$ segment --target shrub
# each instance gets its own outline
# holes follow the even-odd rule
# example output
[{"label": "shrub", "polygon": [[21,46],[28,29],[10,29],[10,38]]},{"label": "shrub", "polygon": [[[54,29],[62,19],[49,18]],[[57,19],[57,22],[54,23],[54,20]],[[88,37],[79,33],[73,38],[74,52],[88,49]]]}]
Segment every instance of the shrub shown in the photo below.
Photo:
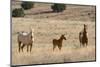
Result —
[{"label": "shrub", "polygon": [[12,11],[12,16],[15,17],[24,17],[25,13],[24,15],[24,10],[21,8],[17,8]]},{"label": "shrub", "polygon": [[65,4],[55,4],[51,6],[51,8],[53,11],[54,12],[63,12],[61,11],[65,10],[66,6]]},{"label": "shrub", "polygon": [[21,7],[26,10],[33,8],[33,4],[34,6],[33,2],[22,2]]}]

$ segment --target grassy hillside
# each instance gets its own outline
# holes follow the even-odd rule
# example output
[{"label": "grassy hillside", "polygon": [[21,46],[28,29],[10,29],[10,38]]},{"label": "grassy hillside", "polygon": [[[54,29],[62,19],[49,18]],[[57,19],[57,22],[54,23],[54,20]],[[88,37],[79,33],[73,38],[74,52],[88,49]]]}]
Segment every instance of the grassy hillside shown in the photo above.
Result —
[{"label": "grassy hillside", "polygon": [[[25,10],[25,17],[16,17],[18,18],[12,17],[12,64],[14,65],[31,64],[35,64],[52,63],[60,63],[67,62],[84,61],[94,61],[95,59],[95,37],[96,39],[95,32],[95,7],[93,6],[88,6],[70,5],[65,5],[67,6],[65,11],[61,13],[53,13],[50,7],[53,4],[50,4],[36,3],[34,7],[35,8],[33,8],[29,10]],[[17,32],[22,31],[29,31],[30,27],[34,28],[35,30],[35,34],[34,32],[35,38],[35,40],[33,44],[32,51],[31,53],[27,53],[26,48],[25,46],[24,51],[24,52],[19,53],[18,50],[17,36]],[[79,38],[79,33],[83,28],[83,24],[84,24],[88,25],[88,29],[87,31],[88,33],[89,43],[87,47],[80,47]],[[64,40],[63,42],[63,46],[61,52],[57,47],[53,53],[53,47],[52,40],[55,39],[59,39],[59,37],[64,33],[67,40]],[[12,9],[16,8],[20,8],[20,2],[17,2],[12,4]]]}]

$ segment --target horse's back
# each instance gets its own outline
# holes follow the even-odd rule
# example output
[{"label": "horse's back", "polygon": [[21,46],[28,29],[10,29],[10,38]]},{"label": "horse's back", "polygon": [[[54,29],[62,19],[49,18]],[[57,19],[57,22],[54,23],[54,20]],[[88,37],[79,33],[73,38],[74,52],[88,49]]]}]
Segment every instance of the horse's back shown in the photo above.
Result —
[{"label": "horse's back", "polygon": [[57,42],[57,39],[53,39],[53,44],[54,46]]},{"label": "horse's back", "polygon": [[25,44],[31,43],[32,41],[32,36],[30,35],[25,35],[19,34],[18,37],[18,41],[23,42]]}]

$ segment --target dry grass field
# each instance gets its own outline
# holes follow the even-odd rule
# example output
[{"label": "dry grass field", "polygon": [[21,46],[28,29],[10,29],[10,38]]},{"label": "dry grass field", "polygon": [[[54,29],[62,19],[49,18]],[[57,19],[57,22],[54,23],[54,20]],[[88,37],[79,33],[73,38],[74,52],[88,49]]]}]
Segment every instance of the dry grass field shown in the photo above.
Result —
[{"label": "dry grass field", "polygon": [[[29,10],[25,10],[25,17],[12,17],[12,65],[19,65],[34,64],[38,64],[55,63],[61,63],[70,62],[87,61],[94,61],[96,60],[95,51],[95,37],[96,39],[95,32],[95,23],[96,25],[95,18],[95,6],[88,6],[70,5],[65,5],[67,6],[65,11],[60,13],[54,13],[50,11],[52,11],[50,7],[53,4],[50,4],[36,3],[34,7],[35,8],[33,8]],[[26,45],[23,52],[18,52],[17,34],[18,36],[17,32],[22,31],[29,31],[30,27],[34,28],[35,32],[34,31],[35,38],[34,36],[35,40],[33,44],[32,51],[27,53]],[[83,24],[89,25],[88,26],[88,28],[87,33],[88,31],[88,36],[89,42],[87,47],[80,47],[79,38],[79,33],[83,28]],[[63,41],[63,45],[61,51],[56,47],[55,51],[53,51],[53,47],[52,40],[56,38],[57,39],[63,34],[65,34],[66,40]],[[16,8],[20,8],[20,2],[16,2],[12,4],[12,9]]]}]

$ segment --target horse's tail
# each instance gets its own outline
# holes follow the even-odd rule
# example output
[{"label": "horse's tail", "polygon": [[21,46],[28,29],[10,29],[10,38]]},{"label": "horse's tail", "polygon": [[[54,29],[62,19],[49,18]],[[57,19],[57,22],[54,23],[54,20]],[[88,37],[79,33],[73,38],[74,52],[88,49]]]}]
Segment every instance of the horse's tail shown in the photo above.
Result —
[{"label": "horse's tail", "polygon": [[55,49],[56,45],[56,39],[53,39],[52,43],[53,41],[53,51]]},{"label": "horse's tail", "polygon": [[55,44],[55,40],[53,39],[52,43],[53,41],[53,46]]},{"label": "horse's tail", "polygon": [[57,42],[57,40],[55,39],[53,39],[53,46],[56,46]]},{"label": "horse's tail", "polygon": [[79,36],[79,40],[81,44],[82,38],[82,33],[80,31]]}]

